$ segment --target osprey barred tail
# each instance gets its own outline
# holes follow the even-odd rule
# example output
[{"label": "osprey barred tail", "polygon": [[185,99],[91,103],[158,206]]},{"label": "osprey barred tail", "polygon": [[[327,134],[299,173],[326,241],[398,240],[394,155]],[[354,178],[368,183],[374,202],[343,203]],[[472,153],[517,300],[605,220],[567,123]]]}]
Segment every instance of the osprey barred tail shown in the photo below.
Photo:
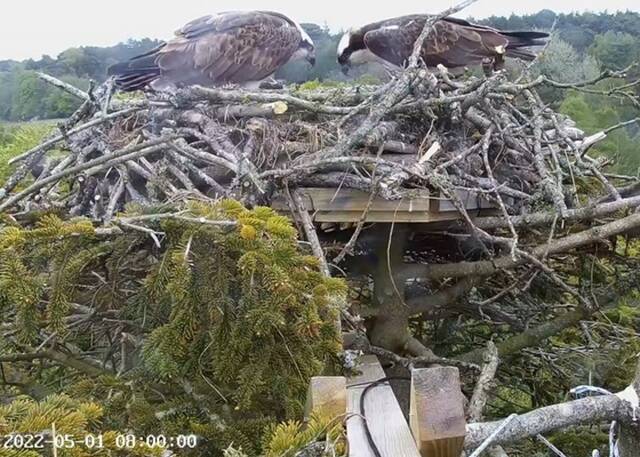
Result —
[{"label": "osprey barred tail", "polygon": [[[475,24],[457,18],[447,17],[436,22],[432,31],[424,44],[421,56],[428,67],[444,66],[451,69],[475,65],[486,64],[488,60],[496,70],[502,67],[505,56],[533,60],[536,56],[528,48],[544,45],[549,37],[548,33],[532,31],[516,32],[507,32]],[[373,61],[381,63],[387,67],[398,68],[405,65],[413,50],[414,43],[422,31],[427,20],[433,16],[425,15],[408,15],[372,23],[345,33],[338,47],[338,60],[346,74],[350,66]]]},{"label": "osprey barred tail", "polygon": [[230,83],[253,86],[272,75],[282,66],[292,60],[305,59],[313,65],[315,61],[315,47],[310,37],[298,24],[282,14],[269,11],[249,11],[245,12],[228,12],[203,17],[190,22],[175,33],[176,37],[148,53],[133,58],[129,61],[114,65],[109,70],[109,75],[115,75],[116,87],[124,91],[144,89],[148,86],[158,89],[169,87],[195,85],[216,86]]}]

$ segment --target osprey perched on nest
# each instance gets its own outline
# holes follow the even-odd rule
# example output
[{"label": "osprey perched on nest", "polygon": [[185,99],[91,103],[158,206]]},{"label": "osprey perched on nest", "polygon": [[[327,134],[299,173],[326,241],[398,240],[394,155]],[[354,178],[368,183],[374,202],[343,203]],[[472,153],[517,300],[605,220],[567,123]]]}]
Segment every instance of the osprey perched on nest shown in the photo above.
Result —
[{"label": "osprey perched on nest", "polygon": [[[471,23],[457,18],[447,17],[436,22],[432,31],[425,41],[421,56],[428,67],[443,65],[450,69],[482,64],[490,64],[495,70],[503,67],[505,56],[533,60],[536,56],[525,48],[545,45],[549,33],[531,31],[507,32]],[[379,62],[389,69],[399,68],[405,65],[413,50],[414,45],[430,16],[421,14],[416,14],[389,19],[369,24],[357,29],[353,29],[344,34],[338,46],[338,61],[346,74],[351,66],[369,62]]]},{"label": "osprey perched on nest", "polygon": [[269,11],[249,11],[245,12],[227,12],[203,17],[190,22],[175,33],[176,37],[147,53],[133,58],[127,62],[119,63],[109,68],[109,75],[115,75],[116,87],[124,91],[138,90],[150,86],[156,90],[196,84],[210,86],[229,84],[239,84],[245,87],[258,87],[261,81],[271,76],[282,66],[292,60],[305,59],[313,65],[315,61],[315,47],[309,35],[295,22],[282,14]]}]

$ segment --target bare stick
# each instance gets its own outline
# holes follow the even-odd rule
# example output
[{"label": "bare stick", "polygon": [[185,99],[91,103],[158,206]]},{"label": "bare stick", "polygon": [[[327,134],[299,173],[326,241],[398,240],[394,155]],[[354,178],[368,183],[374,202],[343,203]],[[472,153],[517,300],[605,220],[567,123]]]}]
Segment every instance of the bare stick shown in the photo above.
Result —
[{"label": "bare stick", "polygon": [[482,413],[487,401],[489,393],[492,388],[492,383],[495,377],[499,362],[498,351],[494,343],[490,341],[487,345],[487,349],[485,355],[484,364],[480,375],[477,381],[469,406],[468,418],[469,422],[479,422],[482,418]]},{"label": "bare stick", "polygon": [[307,239],[311,245],[313,253],[318,259],[320,263],[320,267],[321,271],[325,276],[330,277],[330,272],[329,267],[312,220],[306,208],[300,191],[294,190],[291,195],[292,197],[293,208],[303,224],[303,228]]},{"label": "bare stick", "polygon": [[176,96],[179,104],[184,101],[192,101],[207,100],[214,103],[242,102],[251,101],[265,103],[272,103],[283,102],[292,107],[302,109],[313,112],[328,114],[347,114],[353,109],[349,107],[329,106],[295,97],[287,94],[283,94],[264,92],[255,92],[239,90],[228,90],[198,86],[194,86],[181,90]]},{"label": "bare stick", "polygon": [[500,424],[486,440],[473,452],[468,457],[477,457],[488,447],[497,439],[500,434],[518,415],[516,414],[512,414]]},{"label": "bare stick", "polygon": [[57,174],[36,182],[17,194],[12,196],[4,201],[0,206],[0,212],[14,205],[25,198],[29,195],[52,183],[56,182],[65,177],[71,175],[87,170],[88,174],[92,173],[92,167],[100,167],[116,165],[130,160],[134,158],[155,152],[164,149],[164,144],[172,139],[169,137],[162,138],[144,143],[100,157],[91,161],[72,167]]},{"label": "bare stick", "polygon": [[539,434],[535,437],[551,450],[556,456],[561,457],[567,457],[566,455],[550,442],[543,436]]},{"label": "bare stick", "polygon": [[89,100],[89,94],[81,90],[70,84],[64,82],[56,78],[41,72],[36,72],[36,74],[39,78],[48,83],[63,90],[68,93],[82,100]]},{"label": "bare stick", "polygon": [[145,106],[133,106],[124,109],[93,120],[67,131],[64,135],[57,136],[47,141],[28,151],[10,159],[7,163],[12,164],[16,162],[21,161],[42,150],[45,150],[50,148],[67,137],[78,133],[82,131],[101,124],[108,121],[139,111],[145,108]]},{"label": "bare stick", "polygon": [[408,63],[410,68],[418,67],[420,55],[422,52],[423,47],[426,40],[429,36],[433,29],[434,24],[438,21],[446,17],[457,13],[461,11],[476,2],[478,0],[465,0],[450,8],[427,20],[421,33],[414,43],[413,50]]}]

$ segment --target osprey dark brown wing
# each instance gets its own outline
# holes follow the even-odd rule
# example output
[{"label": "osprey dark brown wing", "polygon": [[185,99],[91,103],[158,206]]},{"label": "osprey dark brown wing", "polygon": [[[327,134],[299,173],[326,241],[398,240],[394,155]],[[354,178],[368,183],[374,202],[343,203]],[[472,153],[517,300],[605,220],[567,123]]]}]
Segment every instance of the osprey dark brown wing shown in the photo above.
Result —
[{"label": "osprey dark brown wing", "polygon": [[212,22],[210,30],[205,32],[199,27],[195,32],[191,29],[184,31],[182,35],[168,43],[158,54],[157,63],[163,76],[173,81],[179,81],[183,84],[204,84],[208,85],[232,82],[257,81],[270,75],[287,61],[299,46],[301,35],[297,29],[280,18],[264,14],[257,14],[250,18],[244,13],[241,17],[225,18]]},{"label": "osprey dark brown wing", "polygon": [[[549,34],[542,32],[504,32],[488,27],[473,24],[457,18],[445,18],[435,23],[434,28],[424,44],[421,56],[429,67],[434,67],[440,64],[450,68],[454,68],[482,64],[488,59],[498,66],[503,62],[505,56],[518,57],[531,60],[536,55],[526,50],[527,47],[542,45]],[[339,62],[344,65],[349,63],[349,56],[356,54],[363,50],[367,50],[380,59],[396,66],[403,66],[411,54],[414,44],[424,27],[429,15],[410,15],[373,23],[351,32],[343,38],[339,52]]]},{"label": "osprey dark brown wing", "polygon": [[[271,75],[291,58],[305,40],[302,31],[295,23],[284,16],[277,13],[255,12],[234,12],[202,17],[190,22],[176,32],[176,37],[154,51],[112,68],[111,73],[117,75],[116,84],[123,90],[132,90],[141,89],[155,81],[176,86],[197,84],[206,85],[218,85],[228,83],[242,83],[261,80]],[[313,49],[312,42],[308,48]]]},{"label": "osprey dark brown wing", "polygon": [[[421,56],[429,67],[434,67],[440,64],[450,68],[481,64],[485,58],[493,58],[503,56],[507,50],[509,42],[508,38],[493,30],[486,28],[478,28],[442,20],[435,23],[433,30],[425,42]],[[402,66],[410,56],[415,42],[423,29],[427,18],[412,19],[402,25],[385,26],[365,34],[364,41],[367,48],[376,55],[398,66]]]}]

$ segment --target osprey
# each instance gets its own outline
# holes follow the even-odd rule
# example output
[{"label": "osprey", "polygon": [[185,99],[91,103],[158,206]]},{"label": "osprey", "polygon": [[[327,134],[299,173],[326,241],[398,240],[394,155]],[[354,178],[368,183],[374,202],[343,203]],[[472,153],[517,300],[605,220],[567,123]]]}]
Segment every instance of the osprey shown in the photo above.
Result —
[{"label": "osprey", "polygon": [[[455,18],[448,17],[437,21],[424,43],[421,56],[428,67],[435,67],[441,64],[448,68],[453,69],[473,65],[491,63],[494,69],[502,68],[505,56],[533,60],[536,56],[525,48],[544,45],[550,34],[532,31],[516,32],[506,32]],[[338,46],[338,61],[346,75],[350,66],[370,62],[379,62],[389,69],[396,69],[404,66],[411,55],[414,44],[422,31],[427,20],[433,16],[417,14],[384,20],[351,30],[344,34]]]},{"label": "osprey", "polygon": [[191,21],[175,33],[176,37],[147,53],[134,57],[130,61],[116,64],[109,69],[109,75],[115,75],[115,86],[124,91],[138,90],[150,86],[156,90],[196,84],[210,86],[229,84],[239,84],[245,87],[258,87],[261,81],[273,75],[278,69],[289,61],[304,59],[315,65],[315,49],[313,41],[300,25],[282,14],[269,11],[248,11],[244,12],[227,12],[207,16]]}]

